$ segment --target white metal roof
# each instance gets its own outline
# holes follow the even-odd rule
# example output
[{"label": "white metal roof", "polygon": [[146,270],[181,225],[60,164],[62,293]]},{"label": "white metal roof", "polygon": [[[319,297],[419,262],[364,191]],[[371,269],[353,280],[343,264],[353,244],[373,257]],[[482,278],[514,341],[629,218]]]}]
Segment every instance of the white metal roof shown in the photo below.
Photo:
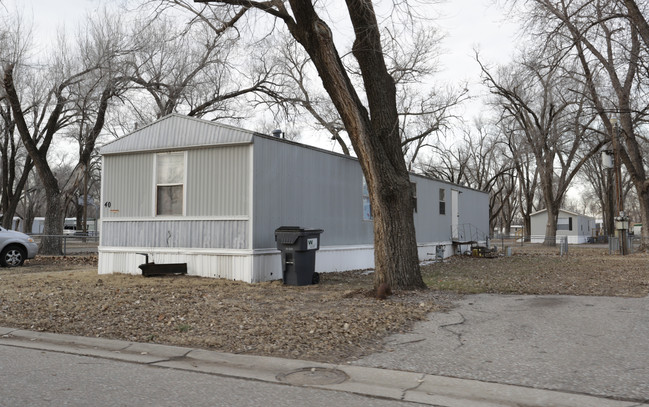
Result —
[{"label": "white metal roof", "polygon": [[100,148],[101,155],[139,152],[194,148],[208,146],[252,143],[254,132],[218,123],[190,117],[174,113],[164,117]]},{"label": "white metal roof", "polygon": [[[593,217],[583,214],[581,214],[571,211],[563,209],[559,209],[559,212],[562,213],[566,213],[575,216],[579,216],[594,219]],[[530,214],[530,216],[534,216],[539,214],[547,212],[547,209],[544,209],[537,211]]]}]

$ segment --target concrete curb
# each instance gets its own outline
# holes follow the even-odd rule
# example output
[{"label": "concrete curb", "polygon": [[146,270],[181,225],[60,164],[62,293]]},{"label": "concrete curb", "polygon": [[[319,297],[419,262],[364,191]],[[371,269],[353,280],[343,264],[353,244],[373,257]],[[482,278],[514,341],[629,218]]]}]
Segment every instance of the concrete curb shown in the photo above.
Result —
[{"label": "concrete curb", "polygon": [[578,394],[431,375],[420,373],[345,365],[339,365],[281,358],[231,354],[198,349],[97,338],[91,338],[31,331],[0,327],[0,346],[11,346],[110,359],[159,367],[282,384],[295,385],[346,392],[373,397],[377,397],[444,407],[493,407],[498,406],[555,407],[637,407],[649,405],[635,402],[613,400]]}]

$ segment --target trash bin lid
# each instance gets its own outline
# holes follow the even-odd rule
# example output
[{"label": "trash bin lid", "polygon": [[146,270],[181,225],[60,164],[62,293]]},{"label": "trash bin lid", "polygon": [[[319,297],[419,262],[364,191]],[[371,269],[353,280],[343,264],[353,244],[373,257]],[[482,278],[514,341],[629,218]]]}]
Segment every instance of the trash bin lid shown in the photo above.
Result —
[{"label": "trash bin lid", "polygon": [[281,226],[275,230],[275,240],[280,243],[285,244],[294,244],[299,237],[304,236],[310,234],[319,234],[324,231],[321,229],[307,228],[303,228],[295,226]]},{"label": "trash bin lid", "polygon": [[281,226],[275,230],[275,233],[280,232],[300,232],[304,230],[304,229],[298,226]]},{"label": "trash bin lid", "polygon": [[275,230],[275,240],[282,244],[294,244],[301,235],[302,235],[303,229],[297,226],[281,226]]}]

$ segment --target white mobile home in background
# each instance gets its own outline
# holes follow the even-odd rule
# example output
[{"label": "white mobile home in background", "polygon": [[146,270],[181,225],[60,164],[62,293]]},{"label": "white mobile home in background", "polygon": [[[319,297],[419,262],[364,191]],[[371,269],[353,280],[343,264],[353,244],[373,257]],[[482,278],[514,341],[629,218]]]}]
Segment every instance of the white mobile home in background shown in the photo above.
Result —
[{"label": "white mobile home in background", "polygon": [[33,221],[32,226],[31,233],[34,234],[43,234],[44,230],[44,226],[45,218],[43,217],[35,217]]},{"label": "white mobile home in background", "polygon": [[[578,244],[587,243],[589,237],[596,236],[596,222],[595,218],[569,211],[561,209],[558,216],[556,238],[557,244],[562,236],[568,236],[568,244]],[[534,243],[543,243],[545,236],[548,217],[546,208],[531,214],[531,241]]]},{"label": "white mobile home in background", "polygon": [[[216,123],[173,114],[102,147],[102,191],[101,236],[99,250],[99,273],[139,273],[138,267],[145,259],[137,253],[149,253],[156,263],[187,263],[188,274],[256,282],[282,278],[279,252],[274,239],[275,228],[287,225],[324,229],[316,263],[316,272],[373,268],[373,225],[361,168],[356,159],[282,139]],[[414,215],[420,258],[434,258],[436,245],[444,245],[446,254],[453,253],[452,231],[465,230],[488,230],[488,195],[483,192],[412,174],[413,191],[417,209]]]}]

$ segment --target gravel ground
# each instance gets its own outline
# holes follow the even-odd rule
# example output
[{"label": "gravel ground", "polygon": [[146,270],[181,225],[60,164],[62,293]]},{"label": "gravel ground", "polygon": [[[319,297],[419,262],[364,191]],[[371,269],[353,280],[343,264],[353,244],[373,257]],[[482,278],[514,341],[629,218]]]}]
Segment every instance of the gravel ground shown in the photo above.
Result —
[{"label": "gravel ground", "polygon": [[457,256],[445,261],[426,265],[421,270],[430,290],[397,292],[386,300],[375,299],[368,291],[372,284],[372,275],[360,271],[323,274],[319,285],[301,287],[285,286],[279,281],[255,284],[187,276],[144,277],[129,275],[97,275],[96,256],[38,257],[15,269],[0,269],[0,326],[87,336],[205,348],[224,352],[266,355],[338,363],[353,360],[382,349],[382,339],[390,334],[407,332],[416,321],[425,319],[428,313],[446,309],[464,293],[490,292],[494,293],[644,296],[649,292],[649,255],[641,253],[623,257],[607,255],[607,251],[596,249],[572,250],[568,256],[558,257],[558,249],[516,248],[514,256],[491,259]]}]

